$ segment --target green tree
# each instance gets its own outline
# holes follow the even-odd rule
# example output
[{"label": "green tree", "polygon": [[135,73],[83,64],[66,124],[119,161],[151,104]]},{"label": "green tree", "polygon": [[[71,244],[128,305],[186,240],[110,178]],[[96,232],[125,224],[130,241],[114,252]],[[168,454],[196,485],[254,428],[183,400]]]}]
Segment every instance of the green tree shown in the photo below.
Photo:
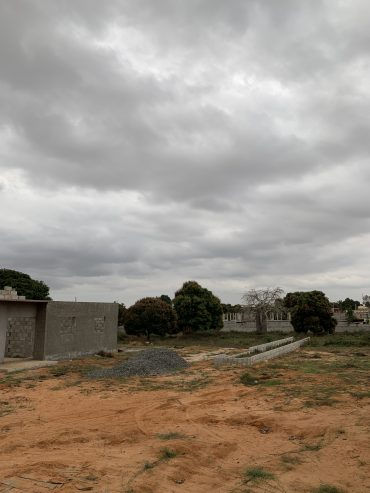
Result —
[{"label": "green tree", "polygon": [[172,302],[171,298],[167,295],[162,294],[160,297],[161,300],[167,303],[172,307]]},{"label": "green tree", "polygon": [[223,313],[240,313],[242,310],[242,306],[239,304],[234,305],[228,304],[223,304],[222,302],[221,306],[222,306]]},{"label": "green tree", "polygon": [[337,303],[339,308],[344,311],[352,310],[352,312],[357,309],[357,308],[361,303],[358,301],[356,301],[347,297],[344,301],[340,300]]},{"label": "green tree", "polygon": [[334,333],[337,322],[331,315],[331,306],[329,301],[323,292],[317,290],[308,292],[298,292],[288,293],[284,299],[284,305],[291,313],[291,322],[296,332],[306,333],[310,331],[315,334],[328,333]]},{"label": "green tree", "polygon": [[169,304],[157,297],[148,297],[139,300],[127,310],[125,317],[125,329],[128,335],[136,335],[145,334],[149,341],[151,333],[162,336],[166,334],[172,334],[177,332],[177,318],[176,313],[172,307]]},{"label": "green tree", "polygon": [[349,324],[355,321],[356,319],[354,315],[354,312],[361,303],[358,301],[356,301],[347,297],[344,301],[340,300],[335,304],[338,308],[344,312],[345,312],[346,316],[347,323]]},{"label": "green tree", "polygon": [[370,296],[366,294],[367,295],[363,295],[363,304],[368,307],[370,307]]},{"label": "green tree", "polygon": [[222,316],[223,311],[220,300],[208,289],[204,288],[194,281],[186,281],[183,285],[176,293],[173,301],[175,309],[177,313],[179,327],[183,332],[187,333],[199,331],[218,330],[223,327]]},{"label": "green tree", "polygon": [[118,303],[118,325],[121,326],[125,324],[125,321],[127,312],[127,308],[126,308],[124,303]]},{"label": "green tree", "polygon": [[27,274],[13,270],[2,268],[4,269],[0,269],[0,289],[2,289],[6,286],[10,286],[17,291],[18,295],[24,296],[28,299],[41,300],[45,300],[50,299],[49,292],[49,287],[42,281],[34,280]]}]

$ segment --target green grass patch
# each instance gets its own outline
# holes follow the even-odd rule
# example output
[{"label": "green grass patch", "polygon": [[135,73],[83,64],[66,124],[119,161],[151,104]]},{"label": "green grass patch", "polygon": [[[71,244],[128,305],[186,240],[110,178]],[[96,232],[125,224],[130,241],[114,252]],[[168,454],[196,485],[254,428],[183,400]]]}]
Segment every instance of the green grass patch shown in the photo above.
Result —
[{"label": "green grass patch", "polygon": [[331,335],[312,336],[307,346],[316,347],[370,347],[370,332],[358,332],[356,333],[339,333]]},{"label": "green grass patch", "polygon": [[0,387],[2,386],[8,388],[18,387],[24,384],[28,388],[34,387],[36,383],[47,379],[49,377],[44,374],[35,373],[30,373],[26,370],[15,371],[4,375],[0,379]]},{"label": "green grass patch", "polygon": [[[214,348],[232,347],[235,348],[247,348],[251,346],[262,344],[270,342],[287,337],[294,334],[278,332],[262,334],[252,333],[230,332],[217,332],[210,331],[206,332],[199,332],[192,334],[186,334],[173,337],[162,338],[158,336],[152,336],[152,343],[156,346],[163,346],[179,348],[184,348],[194,346]],[[130,336],[126,337],[124,342],[128,344],[130,343]],[[143,346],[145,343],[145,339],[143,336],[142,340]],[[135,339],[137,342],[137,337]]]},{"label": "green grass patch", "polygon": [[305,444],[303,448],[300,450],[305,451],[310,451],[315,452],[313,451],[318,451],[322,448],[322,444],[321,443],[318,443],[314,444]]},{"label": "green grass patch", "polygon": [[259,373],[261,374],[255,373],[251,374],[250,372],[245,372],[240,377],[240,381],[243,385],[248,386],[258,386],[271,387],[281,385],[284,383],[283,381],[272,377],[276,376],[266,373]]},{"label": "green grass patch", "polygon": [[72,364],[71,366],[67,365],[60,365],[53,367],[50,368],[49,373],[54,377],[61,377],[66,375],[72,372]]},{"label": "green grass patch", "polygon": [[313,493],[345,493],[344,490],[333,485],[327,484],[321,484],[320,486],[311,490],[312,492]]},{"label": "green grass patch", "polygon": [[304,403],[304,407],[311,408],[323,406],[332,406],[340,402],[336,399],[334,399],[324,395],[324,396],[317,395],[312,399],[306,400]]},{"label": "green grass patch", "polygon": [[260,467],[253,467],[255,468],[250,468],[245,471],[245,478],[246,482],[257,482],[271,480],[275,479],[275,475],[268,471]]},{"label": "green grass patch", "polygon": [[359,399],[361,399],[370,398],[370,391],[366,391],[362,392],[361,391],[357,392],[351,392],[351,395],[356,398]]},{"label": "green grass patch", "polygon": [[162,449],[161,450],[162,455],[161,455],[159,460],[164,461],[166,461],[174,458],[180,454],[176,451],[167,447]]},{"label": "green grass patch", "polygon": [[69,375],[73,374],[77,374],[83,377],[87,375],[91,371],[102,368],[102,366],[100,366],[89,364],[84,364],[78,361],[68,363],[54,366],[49,368],[49,372],[53,377],[58,378]]},{"label": "green grass patch", "polygon": [[166,440],[170,440],[183,439],[187,438],[186,435],[181,434],[177,432],[167,432],[169,433],[159,434],[155,435],[160,439],[165,441]]}]

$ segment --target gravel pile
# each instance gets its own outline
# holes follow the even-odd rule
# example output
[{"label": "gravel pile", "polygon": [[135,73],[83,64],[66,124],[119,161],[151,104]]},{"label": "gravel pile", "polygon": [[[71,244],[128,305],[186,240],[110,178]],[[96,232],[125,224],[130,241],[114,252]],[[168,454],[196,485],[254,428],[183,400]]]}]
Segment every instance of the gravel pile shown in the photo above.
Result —
[{"label": "gravel pile", "polygon": [[122,362],[118,365],[112,368],[104,369],[99,369],[89,372],[87,376],[93,378],[136,376],[140,376],[163,375],[172,373],[190,366],[187,362],[174,351],[170,349],[159,349],[149,349],[141,351],[128,360]]}]

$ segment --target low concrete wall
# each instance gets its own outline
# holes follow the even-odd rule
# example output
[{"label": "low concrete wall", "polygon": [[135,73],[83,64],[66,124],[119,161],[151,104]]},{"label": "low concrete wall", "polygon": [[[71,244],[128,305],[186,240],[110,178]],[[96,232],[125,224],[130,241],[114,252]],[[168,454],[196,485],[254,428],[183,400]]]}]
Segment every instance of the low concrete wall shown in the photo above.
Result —
[{"label": "low concrete wall", "polygon": [[[246,357],[246,355],[252,354],[255,352],[263,352],[273,348],[281,346],[288,343],[293,342],[293,337],[289,337],[287,338],[281,339],[258,345],[249,347],[246,351],[239,353],[230,355],[235,358]],[[224,354],[221,356],[225,356]]]},{"label": "low concrete wall", "polygon": [[[223,329],[220,330],[223,332],[245,332],[247,333],[256,332],[256,326],[255,322],[251,321],[244,322],[230,321],[224,321]],[[341,322],[336,326],[335,332],[337,333],[350,332],[348,333],[366,332],[370,331],[370,324],[349,324]],[[267,321],[267,332],[275,332],[290,333],[294,332],[293,327],[289,321]]]},{"label": "low concrete wall", "polygon": [[[242,322],[232,321],[223,321],[224,325],[221,331],[225,332],[229,332],[233,331],[238,332],[256,332],[256,325],[254,321],[246,321]],[[293,327],[289,321],[267,321],[267,332],[277,332],[290,333],[294,331]]]},{"label": "low concrete wall", "polygon": [[254,346],[249,347],[247,352],[250,354],[254,352],[263,352],[273,348],[277,347],[293,342],[294,338],[293,337],[289,337],[287,338],[281,339],[262,344]]},{"label": "low concrete wall", "polygon": [[338,333],[342,333],[346,332],[350,333],[369,332],[370,332],[370,325],[366,324],[338,324],[336,327],[335,332]]},{"label": "low concrete wall", "polygon": [[44,346],[37,356],[41,359],[69,359],[91,354],[101,350],[109,351],[116,350],[117,344],[118,304],[111,303],[69,302],[52,301],[47,304],[46,321],[46,329]]},{"label": "low concrete wall", "polygon": [[283,346],[248,357],[237,357],[237,355],[229,356],[225,355],[215,356],[214,361],[215,366],[231,365],[232,366],[250,366],[260,361],[264,361],[270,359],[286,354],[295,350],[310,340],[309,336],[308,338],[302,339]]}]

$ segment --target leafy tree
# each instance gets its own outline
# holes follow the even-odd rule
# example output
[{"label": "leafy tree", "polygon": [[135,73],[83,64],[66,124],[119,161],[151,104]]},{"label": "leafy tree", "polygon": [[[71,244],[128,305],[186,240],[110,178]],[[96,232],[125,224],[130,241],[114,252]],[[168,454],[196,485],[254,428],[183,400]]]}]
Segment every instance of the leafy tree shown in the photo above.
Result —
[{"label": "leafy tree", "polygon": [[361,303],[358,301],[356,301],[347,297],[344,301],[340,300],[337,302],[339,308],[344,311],[352,310],[352,312],[357,309],[357,305],[358,307]]},{"label": "leafy tree", "polygon": [[284,299],[284,305],[288,308],[291,313],[291,321],[295,331],[297,332],[306,333],[310,331],[315,334],[328,333],[334,333],[337,322],[331,315],[331,306],[329,301],[323,292],[314,290],[316,291],[304,292],[298,292],[288,293]]},{"label": "leafy tree", "polygon": [[221,304],[223,312],[224,313],[240,313],[242,310],[242,306],[239,304],[234,305],[228,304]]},{"label": "leafy tree", "polygon": [[368,307],[370,307],[370,295],[366,295],[368,294],[364,295],[363,296],[363,304]]},{"label": "leafy tree", "polygon": [[361,303],[358,301],[356,301],[347,297],[344,301],[340,300],[335,304],[341,310],[345,312],[346,316],[347,323],[349,324],[355,321],[356,319],[354,315],[354,312]]},{"label": "leafy tree", "polygon": [[124,303],[119,303],[118,306],[118,325],[121,326],[125,324],[125,321],[127,312],[127,308],[126,308]]},{"label": "leafy tree", "polygon": [[275,288],[257,289],[251,289],[242,296],[242,300],[244,301],[244,309],[254,314],[256,321],[256,327],[257,333],[267,333],[267,311],[277,308],[277,303],[281,298],[283,291],[279,286]]},{"label": "leafy tree", "polygon": [[10,286],[17,291],[18,295],[24,296],[28,299],[41,300],[45,300],[50,299],[49,292],[49,287],[42,281],[34,280],[27,274],[13,270],[2,268],[4,269],[0,269],[0,289],[2,289],[6,286]]},{"label": "leafy tree", "polygon": [[194,281],[186,281],[183,285],[176,293],[173,301],[178,317],[179,328],[186,333],[199,331],[216,330],[221,329],[223,325],[222,318],[222,308],[220,300],[210,291]]},{"label": "leafy tree", "polygon": [[177,318],[176,313],[172,307],[169,304],[157,297],[148,297],[139,300],[127,310],[125,317],[125,329],[127,334],[134,335],[146,334],[149,341],[150,339],[150,334],[156,334],[162,336],[166,334],[176,333],[177,329]]},{"label": "leafy tree", "polygon": [[172,307],[172,302],[171,298],[167,295],[162,294],[160,297],[161,300],[167,303]]}]

